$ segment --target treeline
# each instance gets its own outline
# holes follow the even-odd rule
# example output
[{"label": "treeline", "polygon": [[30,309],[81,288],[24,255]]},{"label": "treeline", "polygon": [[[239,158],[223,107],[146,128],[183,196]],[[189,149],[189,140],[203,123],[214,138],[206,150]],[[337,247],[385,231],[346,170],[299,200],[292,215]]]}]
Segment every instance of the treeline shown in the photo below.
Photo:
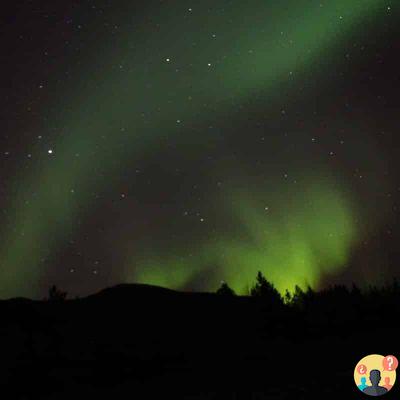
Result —
[{"label": "treeline", "polygon": [[[77,393],[85,393],[87,398],[114,398],[139,397],[141,389],[158,388],[178,399],[177,389],[196,395],[187,399],[252,399],[307,398],[315,394],[324,399],[349,398],[349,393],[359,393],[353,382],[353,371],[357,362],[367,354],[393,354],[398,348],[399,328],[396,322],[400,315],[400,284],[396,279],[386,285],[361,289],[355,285],[350,286],[336,285],[320,291],[298,287],[282,295],[260,271],[246,296],[237,296],[227,282],[223,282],[216,293],[180,292],[147,285],[119,285],[84,298],[68,301],[66,292],[52,285],[45,302],[20,299],[0,302],[1,327],[0,332],[0,352],[3,362],[0,379],[4,391],[13,390],[16,399],[69,399]],[[222,393],[208,396],[203,393],[213,392],[217,388]],[[234,395],[229,398],[229,393],[242,393],[242,397]]]},{"label": "treeline", "polygon": [[[314,290],[309,286],[304,290],[296,285],[293,292],[287,290],[283,297],[272,283],[268,281],[262,272],[258,272],[255,284],[249,289],[249,295],[270,304],[278,306],[286,306],[301,310],[324,306],[331,304],[337,307],[344,305],[348,306],[353,305],[371,307],[371,311],[379,305],[390,304],[391,307],[400,303],[400,281],[395,277],[391,282],[381,286],[372,285],[363,289],[360,288],[354,283],[349,287],[345,285],[333,285],[325,289],[318,291]],[[227,282],[222,282],[216,293],[220,295],[229,296],[236,296],[234,290],[229,286]]]},{"label": "treeline", "polygon": [[[286,290],[283,296],[267,278],[259,270],[255,282],[248,291],[248,296],[255,298],[271,306],[281,307],[285,306],[300,310],[310,309],[316,306],[334,304],[338,307],[343,304],[349,305],[354,304],[371,306],[388,303],[392,305],[400,301],[400,283],[396,277],[389,283],[380,287],[372,285],[365,289],[361,289],[354,282],[351,287],[344,285],[334,285],[319,291],[314,290],[309,286],[304,290],[296,285],[293,291]],[[48,295],[44,300],[54,302],[60,302],[67,299],[67,292],[60,289],[54,284],[49,288]],[[238,296],[226,281],[222,281],[220,286],[215,293],[222,296]]]}]

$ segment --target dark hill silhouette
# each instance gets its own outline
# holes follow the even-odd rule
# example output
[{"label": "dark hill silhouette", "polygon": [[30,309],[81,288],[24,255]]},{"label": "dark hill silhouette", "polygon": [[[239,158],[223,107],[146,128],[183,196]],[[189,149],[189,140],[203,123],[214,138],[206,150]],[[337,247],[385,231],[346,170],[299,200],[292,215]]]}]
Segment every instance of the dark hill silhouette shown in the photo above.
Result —
[{"label": "dark hill silhouette", "polygon": [[17,299],[0,301],[0,344],[1,364],[0,384],[4,391],[12,390],[15,399],[64,399],[76,397],[125,399],[127,397],[154,398],[155,392],[160,391],[163,397],[207,399],[257,399],[308,398],[314,395],[325,399],[356,398],[360,395],[352,380],[353,369],[358,360],[369,353],[394,354],[399,347],[400,328],[394,322],[400,313],[400,289],[396,281],[386,287],[362,292],[356,287],[337,286],[320,292],[299,289],[285,297],[285,305],[270,285],[259,279],[252,296],[238,296],[225,288],[217,293],[186,293],[144,284],[126,284],[108,288],[85,298],[61,301]]},{"label": "dark hill silhouette", "polygon": [[133,283],[129,284],[125,283],[126,284],[119,284],[112,287],[106,288],[95,294],[87,297],[89,298],[93,297],[97,297],[111,295],[115,295],[120,296],[125,294],[130,295],[144,295],[149,295],[154,296],[154,294],[169,295],[173,294],[181,295],[185,293],[174,290],[154,285],[146,284]]}]

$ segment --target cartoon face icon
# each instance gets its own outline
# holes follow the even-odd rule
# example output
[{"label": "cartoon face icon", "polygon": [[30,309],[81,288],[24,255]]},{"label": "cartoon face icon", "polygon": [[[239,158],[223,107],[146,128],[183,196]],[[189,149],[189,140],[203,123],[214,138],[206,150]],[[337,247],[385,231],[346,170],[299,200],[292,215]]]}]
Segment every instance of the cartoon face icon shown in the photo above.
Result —
[{"label": "cartoon face icon", "polygon": [[358,389],[368,396],[380,396],[389,392],[392,388],[396,379],[396,369],[398,365],[397,358],[391,355],[385,357],[381,355],[373,354],[363,358],[356,366],[354,370],[354,379]]}]

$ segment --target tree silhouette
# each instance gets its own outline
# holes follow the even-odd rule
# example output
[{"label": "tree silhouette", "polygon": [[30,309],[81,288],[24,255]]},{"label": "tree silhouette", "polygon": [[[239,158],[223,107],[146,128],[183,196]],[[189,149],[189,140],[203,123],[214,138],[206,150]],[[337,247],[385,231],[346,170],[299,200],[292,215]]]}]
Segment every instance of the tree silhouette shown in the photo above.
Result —
[{"label": "tree silhouette", "polygon": [[221,285],[217,291],[216,292],[217,294],[227,296],[234,296],[236,295],[233,289],[231,289],[227,283],[223,281],[222,281]]},{"label": "tree silhouette", "polygon": [[287,305],[291,305],[293,300],[293,298],[291,292],[287,289],[286,289],[284,297],[284,303]]},{"label": "tree silhouette", "polygon": [[256,281],[255,285],[251,289],[250,294],[254,297],[258,297],[266,300],[272,304],[283,304],[283,300],[280,294],[273,284],[268,281],[264,276],[260,270],[257,275]]},{"label": "tree silhouette", "polygon": [[58,289],[56,285],[54,285],[49,288],[48,297],[47,301],[58,302],[63,301],[65,300],[67,296],[67,292],[61,291],[63,290]]}]

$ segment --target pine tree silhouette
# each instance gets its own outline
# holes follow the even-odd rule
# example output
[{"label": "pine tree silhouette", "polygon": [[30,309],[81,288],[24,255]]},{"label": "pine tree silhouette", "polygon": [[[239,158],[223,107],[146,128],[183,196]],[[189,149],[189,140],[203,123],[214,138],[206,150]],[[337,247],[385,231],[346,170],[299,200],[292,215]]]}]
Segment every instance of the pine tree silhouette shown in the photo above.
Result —
[{"label": "pine tree silhouette", "polygon": [[257,275],[256,281],[255,285],[251,289],[250,294],[254,297],[258,297],[264,299],[272,304],[283,304],[283,300],[280,294],[273,284],[268,281],[264,276],[260,270]]}]

